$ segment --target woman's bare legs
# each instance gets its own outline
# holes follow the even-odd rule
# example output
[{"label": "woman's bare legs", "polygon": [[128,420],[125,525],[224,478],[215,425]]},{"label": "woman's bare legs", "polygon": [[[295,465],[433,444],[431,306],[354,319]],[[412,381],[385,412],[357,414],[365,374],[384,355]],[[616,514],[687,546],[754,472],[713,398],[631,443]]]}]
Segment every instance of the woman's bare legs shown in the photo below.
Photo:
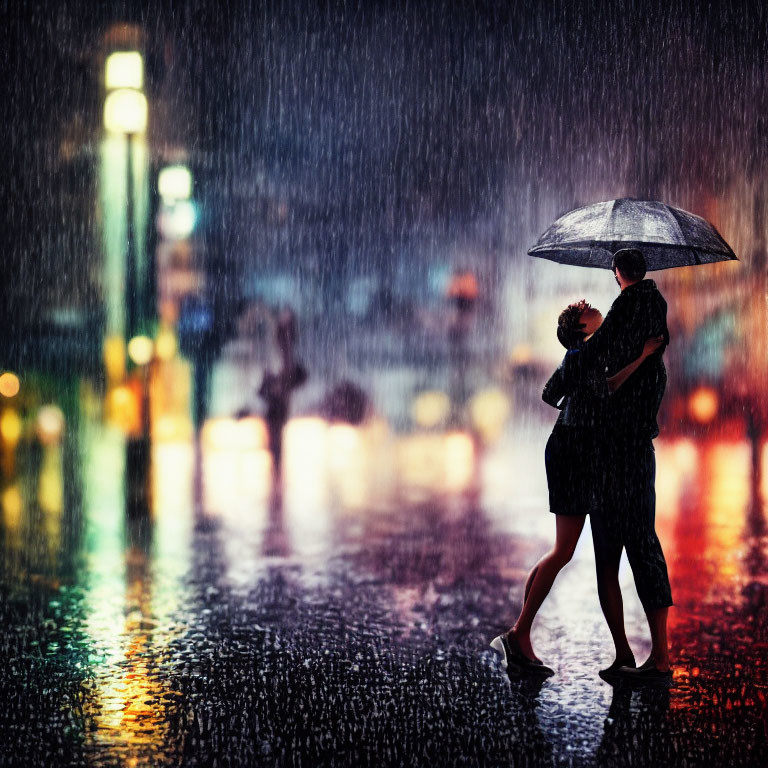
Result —
[{"label": "woman's bare legs", "polygon": [[539,609],[549,593],[558,573],[571,559],[584,525],[586,515],[573,516],[556,515],[556,540],[553,549],[538,562],[531,571],[526,582],[524,602],[519,617],[510,631],[515,637],[523,653],[531,659],[538,660],[531,645],[530,634],[533,621]]}]

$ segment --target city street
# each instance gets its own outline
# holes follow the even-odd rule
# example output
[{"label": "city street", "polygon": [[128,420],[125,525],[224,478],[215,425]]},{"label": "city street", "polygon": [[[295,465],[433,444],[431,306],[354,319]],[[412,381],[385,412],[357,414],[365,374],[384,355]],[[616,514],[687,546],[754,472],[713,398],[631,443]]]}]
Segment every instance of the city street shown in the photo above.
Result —
[{"label": "city street", "polygon": [[[543,455],[549,424],[537,419],[515,422],[472,470],[473,442],[464,434],[393,435],[381,421],[357,428],[304,417],[288,423],[282,492],[274,490],[260,420],[210,420],[203,431],[199,458],[188,441],[155,444],[151,512],[126,514],[123,436],[85,417],[80,430],[74,476],[59,445],[18,453],[15,479],[2,492],[1,680],[3,765],[500,765],[757,766],[766,764],[766,671],[768,574],[763,506],[754,502],[747,443],[673,438],[657,443],[658,530],[669,561],[675,603],[670,622],[674,677],[672,688],[612,688],[596,675],[611,659],[609,636],[598,607],[589,529],[534,625],[534,648],[557,673],[547,681],[508,678],[488,642],[517,615],[527,569],[548,549],[555,527],[547,510]],[[648,650],[648,633],[629,569],[622,565],[628,633],[639,662]]]},{"label": "city street", "polygon": [[[0,746],[2,766],[354,766],[541,766],[587,768],[768,768],[768,2],[595,2],[227,0],[44,0],[4,3],[2,102],[9,117],[2,155],[0,294]],[[618,558],[626,632],[643,679],[611,685],[598,674],[617,660],[596,583],[623,663],[627,659],[615,580]],[[508,670],[491,642],[515,624],[527,672]],[[656,517],[674,602],[650,520],[654,436]],[[554,675],[534,678],[528,628],[533,651]],[[645,615],[622,544],[628,546],[649,618]],[[598,567],[588,517],[581,531],[580,508],[594,513]],[[553,590],[532,618],[557,569]],[[548,444],[555,418],[563,430]]]}]

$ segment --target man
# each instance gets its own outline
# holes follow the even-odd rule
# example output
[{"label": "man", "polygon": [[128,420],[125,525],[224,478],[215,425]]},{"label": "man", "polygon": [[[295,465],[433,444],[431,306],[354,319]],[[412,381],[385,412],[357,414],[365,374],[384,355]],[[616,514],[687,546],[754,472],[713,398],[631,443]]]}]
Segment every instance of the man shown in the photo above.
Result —
[{"label": "man", "polygon": [[[670,340],[666,320],[666,303],[653,281],[645,279],[646,265],[642,252],[636,249],[623,249],[614,254],[612,267],[621,291],[599,329],[581,353],[582,365],[599,366],[609,377],[640,355],[646,338],[663,335],[664,345],[641,364],[637,370],[611,398],[608,406],[610,426],[597,474],[603,478],[591,520],[595,552],[600,603],[616,647],[616,658],[608,668],[599,672],[604,679],[624,678],[644,683],[671,679],[667,635],[667,609],[673,604],[665,560],[655,529],[655,457],[652,441],[659,433],[656,418],[666,384],[666,373],[661,354]],[[652,648],[648,660],[637,668],[624,628],[622,596],[618,579],[619,564],[623,548],[627,551],[638,594],[646,614],[651,634]]]}]

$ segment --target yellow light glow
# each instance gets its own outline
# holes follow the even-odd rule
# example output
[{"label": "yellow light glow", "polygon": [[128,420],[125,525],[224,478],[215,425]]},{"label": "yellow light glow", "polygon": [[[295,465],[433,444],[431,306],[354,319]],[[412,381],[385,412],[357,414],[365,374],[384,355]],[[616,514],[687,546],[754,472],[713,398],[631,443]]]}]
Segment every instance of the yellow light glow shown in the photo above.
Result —
[{"label": "yellow light glow", "polygon": [[530,363],[533,356],[530,346],[523,344],[518,344],[512,351],[509,358],[511,363],[517,365],[525,365]]},{"label": "yellow light glow", "polygon": [[140,403],[136,394],[129,386],[117,386],[110,391],[107,400],[107,411],[109,420],[127,434],[134,434],[139,431],[141,423]]},{"label": "yellow light glow", "polygon": [[109,93],[105,101],[104,110],[104,125],[108,132],[119,134],[133,134],[142,133],[146,130],[148,110],[146,97],[139,91],[128,89],[120,89]]},{"label": "yellow light glow", "polygon": [[289,421],[285,428],[283,438],[283,506],[286,529],[291,532],[291,543],[295,552],[303,554],[319,552],[327,544],[331,528],[331,519],[329,505],[328,442],[328,425],[324,420],[314,417],[300,417]]},{"label": "yellow light glow", "polygon": [[173,359],[177,351],[178,346],[176,337],[173,331],[169,328],[164,328],[159,331],[155,341],[155,351],[158,358],[163,361],[167,361]]},{"label": "yellow light glow", "polygon": [[689,413],[694,420],[702,424],[706,424],[712,421],[717,414],[718,406],[718,398],[717,394],[713,389],[706,387],[699,387],[691,396],[689,402]]},{"label": "yellow light glow", "polygon": [[505,393],[496,388],[490,388],[477,393],[470,402],[470,411],[472,422],[478,432],[486,442],[493,442],[501,436],[504,426],[511,412],[511,406],[508,398]]},{"label": "yellow light glow", "polygon": [[0,435],[5,443],[11,446],[15,446],[18,442],[22,433],[22,421],[17,411],[11,408],[4,410],[0,420]]},{"label": "yellow light glow", "polygon": [[682,474],[691,475],[695,472],[698,461],[698,450],[695,442],[688,438],[682,438],[675,443],[671,452],[676,467]]},{"label": "yellow light glow", "polygon": [[46,527],[51,544],[55,547],[60,535],[60,520],[55,516],[60,515],[63,508],[63,499],[64,495],[63,484],[61,448],[50,445],[45,448],[38,484],[38,502],[42,510],[50,514]]},{"label": "yellow light glow", "polygon": [[263,526],[266,515],[264,504],[269,494],[272,468],[270,456],[266,450],[241,450],[215,449],[204,443],[202,468],[203,506],[206,514],[217,516],[231,521],[241,534],[243,526]]},{"label": "yellow light glow", "polygon": [[[739,570],[738,556],[746,512],[750,501],[750,447],[745,443],[720,443],[707,447],[703,462],[702,476],[706,478],[704,493],[705,504],[704,517],[707,536],[706,547],[707,561],[717,563],[716,576],[726,582],[735,578]],[[711,580],[707,586],[712,587]]]},{"label": "yellow light glow", "polygon": [[192,189],[192,176],[190,171],[186,166],[180,165],[166,167],[161,170],[158,176],[158,190],[160,195],[164,202],[169,203],[180,200],[187,200],[191,197]]},{"label": "yellow light glow", "polygon": [[40,408],[38,412],[35,427],[38,438],[43,445],[52,445],[58,442],[63,434],[65,423],[65,418],[61,409],[54,405],[47,405]]},{"label": "yellow light glow", "polygon": [[133,400],[133,396],[131,390],[125,386],[114,387],[109,396],[110,403],[114,408],[121,409],[127,407],[129,403]]},{"label": "yellow light glow", "polygon": [[300,480],[309,469],[309,465],[315,462],[325,471],[327,456],[327,450],[328,424],[322,419],[315,417],[301,417],[289,421],[284,430],[284,438],[283,443],[286,462],[286,474],[293,479]]},{"label": "yellow light glow", "polygon": [[105,85],[108,90],[123,88],[141,89],[143,85],[143,59],[140,53],[136,51],[121,51],[113,53],[107,57],[105,67]]},{"label": "yellow light glow", "polygon": [[369,499],[368,485],[371,444],[363,428],[342,424],[334,424],[329,427],[327,434],[327,458],[332,488],[344,507],[350,509],[360,509],[365,507]]},{"label": "yellow light glow", "polygon": [[12,485],[3,490],[1,498],[4,522],[6,528],[12,531],[17,531],[20,526],[22,510],[23,510],[23,499],[18,485]]},{"label": "yellow light glow", "polygon": [[115,383],[120,382],[124,378],[125,372],[126,353],[125,344],[123,337],[118,335],[111,335],[105,339],[103,349],[103,354],[107,377],[110,383]]},{"label": "yellow light glow", "polygon": [[442,435],[421,433],[405,436],[397,444],[397,462],[398,476],[403,485],[411,492],[424,489],[439,490],[444,480],[445,471],[444,456],[444,443]]},{"label": "yellow light glow", "polygon": [[152,425],[152,437],[155,442],[175,443],[184,442],[190,440],[192,436],[193,428],[189,418],[185,418],[175,414],[169,415],[160,415],[154,418]]},{"label": "yellow light glow", "polygon": [[445,393],[435,390],[431,390],[419,394],[414,400],[411,407],[411,415],[415,423],[424,428],[432,428],[438,426],[446,420],[450,412],[450,399]]},{"label": "yellow light glow", "polygon": [[361,447],[357,428],[344,424],[335,424],[329,427],[327,434],[328,464],[333,470],[342,470],[349,467],[352,462],[359,453]]},{"label": "yellow light glow", "polygon": [[237,419],[222,417],[207,420],[202,429],[202,442],[207,449],[219,451],[231,450],[236,451],[261,450],[267,448],[267,432],[265,422],[260,417],[249,417],[241,419]]},{"label": "yellow light glow", "polygon": [[14,374],[10,372],[4,372],[0,377],[0,394],[8,398],[14,397],[20,391],[20,383],[18,377]]},{"label": "yellow light glow", "polygon": [[154,342],[148,336],[136,336],[129,341],[127,349],[129,357],[134,363],[139,366],[148,364],[152,359],[154,351]]},{"label": "yellow light glow", "polygon": [[465,433],[456,432],[445,435],[444,450],[446,481],[446,485],[449,490],[456,491],[465,489],[469,484],[472,478],[474,469],[474,446],[471,437]]}]

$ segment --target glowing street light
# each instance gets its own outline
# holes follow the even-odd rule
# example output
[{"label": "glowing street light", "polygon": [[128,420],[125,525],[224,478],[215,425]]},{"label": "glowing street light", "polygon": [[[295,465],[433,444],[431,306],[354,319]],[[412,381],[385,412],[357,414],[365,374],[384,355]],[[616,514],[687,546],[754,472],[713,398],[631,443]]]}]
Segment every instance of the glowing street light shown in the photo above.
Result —
[{"label": "glowing street light", "polygon": [[688,405],[689,412],[693,419],[701,424],[707,424],[713,421],[717,414],[719,405],[716,391],[709,387],[703,386],[697,389],[691,394]]},{"label": "glowing street light", "polygon": [[132,135],[146,132],[148,108],[145,95],[139,91],[125,88],[113,91],[107,95],[104,107],[104,124],[108,132],[115,134],[123,134]]},{"label": "glowing street light", "polygon": [[140,335],[135,337],[130,340],[127,347],[128,355],[134,364],[138,366],[143,366],[148,364],[152,359],[154,352],[154,342],[147,336]]},{"label": "glowing street light", "polygon": [[442,424],[449,417],[451,405],[449,396],[441,391],[432,390],[423,392],[416,397],[411,406],[411,415],[415,423],[420,427],[430,429]]},{"label": "glowing street light", "polygon": [[143,59],[140,53],[136,51],[117,51],[107,57],[105,67],[105,84],[108,91],[122,88],[130,88],[138,90],[143,89]]},{"label": "glowing street light", "polygon": [[183,165],[176,165],[163,168],[159,173],[158,178],[158,190],[163,202],[169,204],[177,201],[190,199],[192,192],[192,175],[189,169]]},{"label": "glowing street light", "polygon": [[120,51],[111,54],[106,60],[105,81],[108,92],[104,106],[104,125],[108,133],[125,136],[126,140],[126,277],[125,281],[126,305],[126,337],[131,340],[137,328],[136,267],[134,220],[133,144],[135,136],[146,131],[148,115],[147,98],[141,90],[143,83],[143,58],[138,51]]},{"label": "glowing street light", "polygon": [[35,424],[35,430],[39,440],[44,445],[53,445],[58,443],[64,431],[65,425],[65,416],[61,409],[54,405],[49,404],[41,407],[38,412]]},{"label": "glowing street light", "polygon": [[164,206],[158,217],[158,227],[163,237],[169,240],[183,240],[189,237],[194,230],[197,220],[197,210],[195,204],[188,200],[181,200],[169,206]]}]

